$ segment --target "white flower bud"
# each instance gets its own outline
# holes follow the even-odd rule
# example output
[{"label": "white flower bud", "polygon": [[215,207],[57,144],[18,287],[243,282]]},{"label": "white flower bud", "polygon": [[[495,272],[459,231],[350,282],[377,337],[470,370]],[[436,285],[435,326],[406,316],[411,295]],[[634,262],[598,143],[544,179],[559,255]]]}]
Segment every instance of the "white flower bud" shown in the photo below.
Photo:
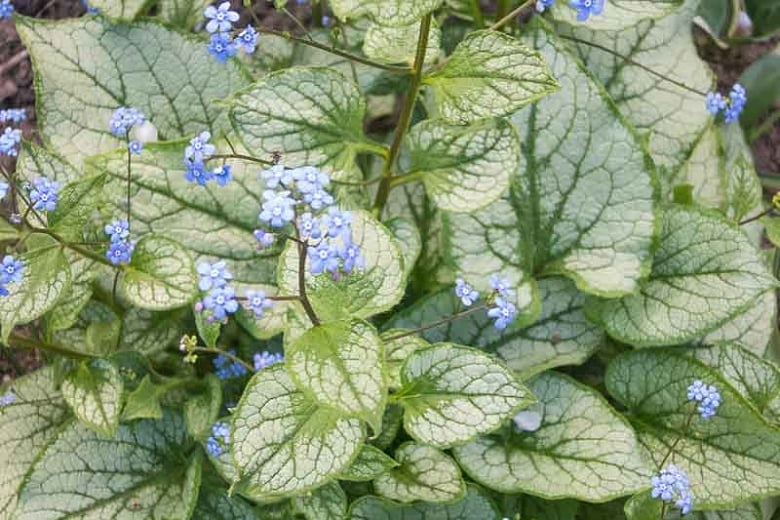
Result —
[{"label": "white flower bud", "polygon": [[144,123],[135,127],[133,131],[135,139],[143,143],[153,142],[158,140],[158,134],[157,129],[154,124],[146,120]]}]

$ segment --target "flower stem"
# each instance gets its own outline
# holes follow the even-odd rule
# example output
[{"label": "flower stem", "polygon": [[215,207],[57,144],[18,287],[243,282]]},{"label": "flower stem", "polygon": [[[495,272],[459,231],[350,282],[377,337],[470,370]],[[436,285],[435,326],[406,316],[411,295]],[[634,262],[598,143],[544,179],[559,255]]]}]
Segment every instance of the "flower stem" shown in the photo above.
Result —
[{"label": "flower stem", "polygon": [[[536,0],[528,0],[501,18],[492,25],[490,26],[489,30],[499,30],[518,16],[529,6],[535,3]],[[501,16],[501,12],[499,15]]]},{"label": "flower stem", "polygon": [[740,226],[747,224],[760,219],[766,216],[771,215],[774,211],[774,207],[770,207],[770,208],[752,217],[743,220],[739,222]]},{"label": "flower stem", "polygon": [[477,307],[471,308],[441,319],[427,325],[422,326],[384,339],[385,342],[393,341],[417,334],[457,320],[480,311],[488,309],[488,305],[482,305]]},{"label": "flower stem", "polygon": [[235,159],[247,161],[265,165],[270,166],[274,164],[273,161],[266,160],[251,156],[248,155],[232,153],[233,154],[217,154],[213,155],[206,159],[206,161],[220,159]]},{"label": "flower stem", "polygon": [[194,352],[198,352],[206,354],[222,355],[233,361],[238,363],[242,365],[247,368],[250,372],[254,372],[254,366],[246,362],[237,356],[229,352],[214,348],[202,347],[193,347],[192,350]]},{"label": "flower stem", "polygon": [[395,132],[389,155],[385,162],[382,174],[382,179],[378,188],[373,208],[375,215],[380,217],[389,196],[393,175],[393,168],[400,152],[402,142],[408,128],[422,81],[422,71],[425,58],[432,19],[432,14],[428,14],[421,20],[420,28],[410,86]]},{"label": "flower stem", "polygon": [[298,280],[300,299],[302,305],[308,317],[314,326],[320,325],[320,321],[315,312],[308,298],[306,290],[305,271],[306,267],[307,247],[306,243],[298,241],[297,246],[299,258],[298,273]]},{"label": "flower stem", "polygon": [[[659,471],[662,469],[668,460],[672,455],[677,446],[682,439],[682,433],[677,436],[677,437],[670,447],[668,451],[664,457],[659,465]],[[689,413],[685,424],[683,428],[683,432],[688,430],[691,424],[693,418],[695,414],[695,406]]]}]

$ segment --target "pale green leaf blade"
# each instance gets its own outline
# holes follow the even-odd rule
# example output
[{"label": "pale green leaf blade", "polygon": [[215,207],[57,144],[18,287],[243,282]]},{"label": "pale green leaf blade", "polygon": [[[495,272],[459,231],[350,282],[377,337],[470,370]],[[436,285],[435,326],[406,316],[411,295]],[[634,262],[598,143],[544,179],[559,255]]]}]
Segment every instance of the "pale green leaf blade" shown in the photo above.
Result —
[{"label": "pale green leaf blade", "polygon": [[518,431],[512,426],[510,431],[481,438],[454,451],[456,458],[465,472],[478,482],[505,493],[523,492],[549,499],[574,498],[591,502],[602,502],[635,492],[647,486],[652,472],[633,431],[624,419],[607,404],[600,394],[565,376],[546,371],[529,381],[529,387],[540,402],[531,408],[542,415],[542,425],[534,431]]},{"label": "pale green leaf blade", "polygon": [[50,229],[66,240],[78,243],[84,241],[90,228],[95,228],[94,210],[102,206],[102,188],[105,178],[99,175],[80,179],[64,186],[59,193],[59,200],[55,210],[47,215],[48,224]]},{"label": "pale green leaf blade", "polygon": [[59,182],[64,184],[78,180],[82,173],[76,169],[67,161],[49,149],[37,146],[31,143],[23,141],[21,147],[17,164],[17,172],[19,176],[29,182],[31,182],[38,177],[45,177]]},{"label": "pale green leaf blade", "polygon": [[[390,232],[366,211],[351,211],[353,217],[352,230],[353,243],[359,245],[365,264],[363,271],[356,270],[336,281],[326,275],[313,276],[307,269],[306,276],[307,292],[315,311],[320,318],[326,320],[334,320],[351,317],[366,318],[390,309],[402,298],[405,287],[405,274],[403,268],[403,258],[398,245]],[[298,250],[294,243],[290,241],[279,259],[278,280],[279,291],[283,294],[298,294]]]},{"label": "pale green leaf blade", "polygon": [[364,445],[361,449],[357,457],[348,468],[339,474],[339,480],[356,481],[369,481],[373,480],[380,475],[398,466],[398,462],[379,449],[369,445]]},{"label": "pale green leaf blade", "polygon": [[87,426],[105,437],[113,436],[118,425],[121,407],[121,399],[124,386],[122,378],[117,368],[104,360],[95,360],[89,363],[82,363],[62,383],[61,391],[64,399],[72,409],[77,419]]},{"label": "pale green leaf blade", "polygon": [[147,310],[164,310],[184,306],[193,300],[197,291],[197,278],[192,260],[187,250],[175,241],[159,235],[150,234],[143,237],[136,245],[130,262],[121,277],[119,286],[122,293],[134,305]]},{"label": "pale green leaf blade", "polygon": [[[132,204],[130,221],[133,236],[141,236],[148,233],[159,233],[177,241],[191,250],[198,259],[221,259],[226,261],[235,279],[245,283],[268,283],[274,280],[277,250],[257,251],[257,242],[252,233],[259,225],[260,197],[263,187],[255,165],[250,166],[237,161],[231,162],[234,180],[223,187],[212,185],[204,187],[186,181],[183,157],[186,141],[147,145],[140,156],[133,157],[131,173]],[[86,168],[90,173],[107,173],[106,200],[124,200],[127,187],[127,153],[122,150],[86,159]],[[114,209],[115,214],[123,215],[126,210],[118,205]],[[220,147],[219,152],[230,153]]]},{"label": "pale green leaf blade", "polygon": [[348,503],[346,494],[337,481],[333,481],[307,494],[295,497],[293,500],[295,509],[308,520],[342,520],[346,517]]},{"label": "pale green leaf blade", "polygon": [[762,259],[746,235],[739,228],[716,215],[693,207],[670,206],[663,213],[658,248],[655,253],[652,273],[649,280],[638,294],[614,300],[602,300],[587,308],[613,338],[637,346],[650,346],[679,344],[710,332],[747,309],[759,295],[763,293],[775,283],[765,267]]},{"label": "pale green leaf blade", "polygon": [[519,168],[520,144],[518,134],[512,125],[502,118],[475,122],[468,126],[452,126],[440,121],[430,120],[415,125],[408,133],[406,143],[409,156],[408,174],[420,176],[428,195],[442,209],[455,212],[473,212],[490,204],[503,195],[509,186],[510,179]]},{"label": "pale green leaf blade", "polygon": [[197,504],[192,516],[192,520],[209,520],[213,519],[226,520],[258,520],[258,516],[254,511],[250,503],[240,497],[235,495],[231,497],[226,489],[214,489],[206,487],[201,487],[198,498]]},{"label": "pale green leaf blade", "polygon": [[648,22],[653,19],[661,18],[673,12],[683,4],[683,0],[609,0],[602,13],[597,16],[592,16],[585,22],[576,21],[577,11],[565,4],[554,7],[551,11],[556,20],[575,25],[583,25],[587,24],[587,28],[594,31],[619,30],[632,26],[639,22]]},{"label": "pale green leaf blade", "polygon": [[412,353],[423,348],[430,346],[430,343],[421,338],[417,335],[401,329],[389,329],[381,334],[381,338],[384,344],[385,356],[385,370],[388,380],[388,384],[391,388],[398,389],[401,387],[401,372],[406,359],[410,357]]},{"label": "pale green leaf blade", "polygon": [[391,233],[399,245],[403,260],[404,272],[407,278],[414,268],[422,250],[422,238],[416,225],[408,219],[401,217],[395,217],[389,220],[383,221],[383,223]]},{"label": "pale green leaf blade", "polygon": [[163,410],[160,403],[160,399],[164,393],[164,389],[160,386],[154,384],[149,375],[146,375],[132,392],[128,393],[122,412],[122,421],[129,421],[137,419],[160,419],[163,415]]},{"label": "pale green leaf blade", "polygon": [[352,503],[349,513],[349,520],[492,520],[501,520],[501,515],[491,500],[474,486],[467,486],[467,494],[463,499],[451,504],[431,504],[421,503],[404,505],[376,497],[370,496],[363,497]]},{"label": "pale green leaf blade", "polygon": [[758,297],[745,312],[739,314],[704,337],[701,343],[710,345],[721,342],[734,342],[739,343],[747,348],[756,355],[764,356],[776,327],[777,307],[777,300],[775,289],[771,289]]},{"label": "pale green leaf blade", "polygon": [[286,366],[292,380],[311,400],[341,411],[346,416],[360,417],[370,423],[375,430],[379,430],[386,400],[387,389],[384,373],[384,348],[375,330],[366,322],[356,320],[327,323],[313,327],[291,343],[286,349]]},{"label": "pale green leaf blade", "polygon": [[449,456],[432,447],[414,443],[404,443],[395,452],[395,458],[400,465],[377,477],[373,482],[376,493],[386,498],[405,503],[419,501],[434,503],[439,502],[451,502],[464,497],[466,489],[459,467]]},{"label": "pale green leaf blade", "polygon": [[240,491],[248,496],[260,499],[291,495],[314,489],[333,479],[352,462],[357,455],[365,436],[361,422],[357,419],[345,418],[335,410],[317,405],[296,388],[283,366],[277,364],[255,374],[247,386],[234,414],[231,439],[234,462],[241,475]]},{"label": "pale green leaf blade", "polygon": [[333,0],[330,4],[336,16],[345,21],[362,16],[369,16],[378,23],[392,26],[399,25],[407,25],[420,20],[423,16],[439,7],[443,0],[417,0],[413,1],[403,0]]},{"label": "pale green leaf blade", "polygon": [[34,520],[44,518],[116,518],[120,516],[129,520],[155,518],[166,518],[172,520],[185,520],[189,518],[197,500],[197,491],[200,484],[200,461],[198,456],[188,463],[179,453],[187,444],[186,429],[180,416],[167,412],[162,420],[144,420],[120,426],[114,439],[106,439],[78,424],[73,424],[66,428],[48,448],[27,477],[19,499],[17,518],[21,520]]},{"label": "pale green leaf blade", "polygon": [[451,123],[462,124],[486,117],[504,116],[555,91],[559,86],[541,55],[525,46],[512,37],[497,31],[477,31],[471,33],[459,43],[442,68],[425,77],[423,82],[431,89],[439,116]]},{"label": "pale green leaf blade", "polygon": [[146,354],[153,354],[165,350],[173,345],[177,345],[179,340],[186,330],[182,322],[185,313],[181,310],[164,312],[154,312],[133,307],[127,311],[122,320],[120,336],[120,349],[137,351]]},{"label": "pale green leaf blade", "polygon": [[[646,446],[657,466],[671,449],[670,459],[688,475],[697,508],[706,509],[728,508],[735,503],[746,502],[756,498],[778,494],[780,490],[780,431],[766,422],[757,411],[714,370],[681,352],[668,349],[643,349],[625,354],[613,361],[608,368],[606,382],[608,392],[628,408],[642,443]],[[716,386],[722,397],[716,416],[705,420],[695,414],[695,406],[687,401],[687,387],[697,379]],[[694,416],[687,427],[688,417],[693,411]]]},{"label": "pale green leaf blade", "polygon": [[406,361],[401,371],[402,387],[398,394],[399,402],[404,408],[404,429],[414,438],[422,443],[441,448],[446,448],[467,442],[479,435],[495,430],[515,413],[533,402],[533,396],[500,361],[476,349],[450,344],[439,344],[415,351]]},{"label": "pale green leaf blade", "polygon": [[[474,346],[497,355],[513,370],[524,378],[557,366],[582,364],[605,340],[606,336],[600,328],[586,319],[583,308],[587,297],[577,290],[572,282],[560,277],[552,277],[539,280],[538,285],[541,301],[541,313],[532,325],[505,331],[498,331],[486,314],[473,314],[455,321],[423,331],[421,335],[431,342],[445,341]],[[459,301],[450,288],[432,295],[405,309],[393,317],[386,326],[412,329],[432,323],[458,312]],[[392,343],[386,343],[389,367],[393,366],[395,351],[400,356],[407,352],[401,345],[394,347]]]},{"label": "pale green leaf blade", "polygon": [[[420,24],[415,22],[409,25],[388,26],[375,23],[370,25],[366,31],[363,43],[363,52],[370,58],[376,61],[389,64],[398,63],[404,63],[411,67],[415,60],[417,42],[419,38]],[[432,20],[426,49],[425,60],[426,66],[435,63],[441,53],[441,30],[435,20]]]},{"label": "pale green leaf blade", "polygon": [[[591,28],[589,24],[556,23],[556,32],[585,41],[574,45],[578,55],[606,87],[621,111],[640,132],[647,137],[650,152],[656,164],[661,167],[662,178],[674,173],[686,159],[697,140],[711,120],[711,115],[705,108],[703,95],[696,92],[708,92],[713,88],[712,74],[706,63],[699,58],[691,33],[691,25],[699,0],[686,0],[681,8],[660,19],[642,19],[629,26],[623,25],[615,30],[600,30]],[[676,84],[664,79],[671,78]],[[693,90],[683,88],[681,83]]]},{"label": "pale green leaf blade", "polygon": [[8,390],[13,392],[16,398],[13,402],[0,408],[0,436],[3,440],[3,448],[0,452],[0,460],[3,470],[0,474],[0,516],[9,519],[16,508],[18,491],[26,474],[30,469],[40,453],[58,434],[61,424],[71,416],[69,410],[56,386],[54,370],[50,368],[44,368],[17,379]]},{"label": "pale green leaf blade", "polygon": [[121,106],[136,106],[155,124],[162,140],[191,136],[208,128],[215,136],[229,129],[224,109],[215,102],[247,84],[245,76],[237,63],[220,64],[205,51],[203,41],[189,39],[160,25],[146,22],[114,25],[99,17],[85,17],[55,22],[20,17],[16,26],[35,66],[38,107],[42,132],[48,142],[65,158],[79,166],[84,157],[121,146],[122,142],[110,134],[108,124],[112,111]]},{"label": "pale green leaf blade", "polygon": [[[356,85],[337,71],[327,68],[294,67],[273,73],[244,90],[237,93],[230,101],[230,115],[235,129],[247,149],[257,156],[271,157],[274,152],[281,152],[285,166],[329,166],[336,169],[342,169],[352,164],[356,153],[365,142],[363,135],[363,120],[366,108],[365,101]],[[340,176],[336,171],[334,177]]]},{"label": "pale green leaf blade", "polygon": [[37,234],[41,239],[38,247],[18,256],[25,265],[21,282],[15,282],[7,285],[9,295],[0,298],[0,325],[4,342],[6,341],[15,325],[27,323],[41,316],[52,308],[67,291],[71,283],[71,273],[68,260],[59,244],[52,239]]},{"label": "pale green leaf blade", "polygon": [[208,374],[203,380],[203,389],[201,393],[190,398],[184,405],[184,416],[188,431],[193,438],[200,440],[207,438],[211,432],[212,425],[217,421],[222,403],[222,390],[220,381],[214,374]]},{"label": "pale green leaf blade", "polygon": [[145,6],[149,0],[89,0],[89,6],[98,9],[101,15],[111,18],[127,20],[131,20],[135,18]]}]

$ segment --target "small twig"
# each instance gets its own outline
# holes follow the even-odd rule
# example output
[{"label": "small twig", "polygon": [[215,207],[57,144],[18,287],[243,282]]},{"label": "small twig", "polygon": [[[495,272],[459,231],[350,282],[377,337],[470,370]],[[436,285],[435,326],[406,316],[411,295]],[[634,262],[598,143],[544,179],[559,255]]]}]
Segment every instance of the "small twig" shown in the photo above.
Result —
[{"label": "small twig", "polygon": [[772,207],[752,217],[743,220],[738,223],[741,226],[753,222],[773,213],[774,211],[774,207]]},{"label": "small twig", "polygon": [[21,50],[7,61],[0,67],[0,76],[4,75],[6,71],[11,69],[23,61],[29,56],[26,50]]},{"label": "small twig", "polygon": [[535,3],[536,0],[528,0],[501,18],[488,28],[491,30],[498,30],[514,19],[518,16],[529,6]]}]

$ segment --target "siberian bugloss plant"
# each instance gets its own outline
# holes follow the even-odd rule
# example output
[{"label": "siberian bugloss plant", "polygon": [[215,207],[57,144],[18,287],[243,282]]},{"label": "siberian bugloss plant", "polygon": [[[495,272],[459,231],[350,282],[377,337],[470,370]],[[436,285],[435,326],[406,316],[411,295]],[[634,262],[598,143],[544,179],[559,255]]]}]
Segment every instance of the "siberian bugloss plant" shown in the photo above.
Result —
[{"label": "siberian bugloss plant", "polygon": [[692,44],[690,30],[698,1],[595,0],[500,2],[499,13],[483,12],[481,2],[453,0],[335,0],[313,6],[316,22],[329,15],[329,27],[295,35],[266,29],[229,2],[158,0],[155,19],[140,18],[145,2],[93,0],[86,18],[49,22],[13,15],[35,67],[40,145],[21,141],[19,110],[0,111],[0,154],[19,158],[0,186],[9,211],[0,229],[4,247],[0,277],[0,340],[10,348],[38,348],[47,354],[45,367],[9,383],[0,391],[0,518],[415,520],[723,518],[764,520],[780,490],[780,373],[771,359],[778,287],[761,244],[762,192],[737,118],[752,94],[740,85],[722,94]]}]

